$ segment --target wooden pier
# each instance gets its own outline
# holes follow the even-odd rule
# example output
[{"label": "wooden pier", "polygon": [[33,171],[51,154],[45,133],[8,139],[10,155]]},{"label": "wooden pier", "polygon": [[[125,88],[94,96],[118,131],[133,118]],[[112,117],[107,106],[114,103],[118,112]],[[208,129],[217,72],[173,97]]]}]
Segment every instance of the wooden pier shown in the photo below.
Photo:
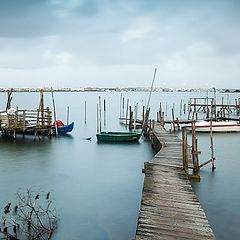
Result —
[{"label": "wooden pier", "polygon": [[[207,218],[195,194],[192,189],[190,182],[186,173],[183,169],[182,143],[176,134],[167,132],[165,129],[158,124],[155,124],[155,141],[160,141],[162,148],[155,156],[151,162],[145,163],[143,171],[145,175],[141,205],[136,233],[136,240],[142,240],[175,239],[215,239],[213,232],[209,225]],[[192,163],[189,159],[189,165]]]},{"label": "wooden pier", "polygon": [[43,90],[40,90],[40,100],[39,107],[33,110],[21,109],[17,108],[15,109],[11,107],[13,88],[6,93],[8,94],[7,99],[6,109],[0,112],[0,130],[4,136],[13,136],[14,140],[16,138],[16,134],[31,134],[35,136],[46,135],[51,136],[53,132],[52,129],[52,112],[48,107],[44,107],[44,103]]}]

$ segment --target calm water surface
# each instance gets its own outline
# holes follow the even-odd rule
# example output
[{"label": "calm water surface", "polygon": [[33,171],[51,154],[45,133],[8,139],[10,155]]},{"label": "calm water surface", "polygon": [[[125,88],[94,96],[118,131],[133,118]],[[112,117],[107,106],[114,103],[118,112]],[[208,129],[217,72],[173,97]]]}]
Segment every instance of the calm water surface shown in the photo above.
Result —
[{"label": "calm water surface", "polygon": [[[107,119],[106,130],[120,130],[124,128],[118,122],[120,107],[120,93],[55,93],[55,99],[57,111],[57,118],[63,120],[66,124],[66,107],[70,106],[70,120],[75,122],[75,128],[71,135],[50,140],[46,137],[42,142],[35,141],[30,137],[23,138],[19,135],[16,141],[0,137],[0,187],[1,191],[0,202],[3,206],[12,199],[19,188],[25,189],[31,186],[47,191],[52,191],[56,200],[56,206],[59,210],[60,216],[59,227],[54,239],[130,239],[134,237],[141,197],[143,178],[141,171],[144,162],[152,159],[154,153],[149,143],[142,141],[136,144],[98,144],[95,137],[96,131],[96,106],[99,94],[107,101]],[[238,173],[239,155],[240,157],[239,133],[231,134],[214,134],[216,162],[216,170],[212,173],[210,165],[204,167],[200,172],[201,178],[201,183],[193,183],[193,187],[208,217],[210,223],[218,239],[238,239],[240,232],[239,226],[240,220],[240,178]],[[180,100],[183,99],[186,104],[188,97],[196,97],[205,96],[205,93],[153,93],[151,101],[151,119],[155,117],[161,101],[167,118],[171,119],[170,113],[173,103],[176,110],[176,116],[182,117],[179,110]],[[13,93],[13,107],[37,109],[39,100],[39,93]],[[210,160],[209,137],[206,133],[198,136],[201,155],[201,161]],[[125,100],[129,97],[131,106],[137,101],[140,107],[147,102],[148,93],[122,93]],[[0,93],[0,109],[5,109],[6,94]],[[46,105],[52,108],[51,97],[50,93],[45,93]],[[87,124],[84,123],[84,101],[87,101]],[[224,95],[225,99],[233,99],[239,95]],[[92,136],[92,140],[86,142],[83,138]]]}]

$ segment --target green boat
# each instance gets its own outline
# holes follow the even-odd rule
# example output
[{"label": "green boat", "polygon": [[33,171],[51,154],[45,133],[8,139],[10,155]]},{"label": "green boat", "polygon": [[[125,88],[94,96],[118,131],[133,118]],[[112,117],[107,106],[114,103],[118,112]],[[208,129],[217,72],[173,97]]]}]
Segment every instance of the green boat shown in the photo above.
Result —
[{"label": "green boat", "polygon": [[96,136],[98,141],[118,142],[134,142],[139,141],[141,134],[142,133],[130,132],[99,132],[101,133],[97,133]]}]

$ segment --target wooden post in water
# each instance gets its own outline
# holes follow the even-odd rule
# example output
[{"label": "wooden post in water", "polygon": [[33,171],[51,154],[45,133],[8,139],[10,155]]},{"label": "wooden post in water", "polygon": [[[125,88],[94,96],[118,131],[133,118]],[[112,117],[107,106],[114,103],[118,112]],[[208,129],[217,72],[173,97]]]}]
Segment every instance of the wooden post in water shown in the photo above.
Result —
[{"label": "wooden post in water", "polygon": [[174,112],[174,108],[172,108],[172,121],[173,131],[175,131],[175,119]]},{"label": "wooden post in water", "polygon": [[211,154],[212,166],[212,170],[214,170],[216,168],[215,165],[214,149],[213,139],[212,124],[212,117],[211,115],[210,124],[210,144]]},{"label": "wooden post in water", "polygon": [[11,90],[7,90],[7,98],[6,111],[11,108],[12,95],[11,97],[13,90],[13,88],[9,89]]},{"label": "wooden post in water", "polygon": [[130,131],[131,130],[132,130],[133,117],[133,113],[130,105],[129,107],[129,126],[128,126]]},{"label": "wooden post in water", "polygon": [[86,125],[87,123],[87,103],[85,99],[84,106],[84,121]]},{"label": "wooden post in water", "polygon": [[145,108],[143,104],[142,111],[142,126],[143,128],[143,124],[145,120]]},{"label": "wooden post in water", "polygon": [[69,117],[70,109],[68,105],[67,107],[67,119],[66,120],[68,126],[69,123]]},{"label": "wooden post in water", "polygon": [[97,102],[97,110],[96,114],[97,122],[97,132],[99,132],[99,106]]},{"label": "wooden post in water", "polygon": [[101,133],[102,129],[102,124],[101,121],[102,123],[101,114],[102,116],[101,111],[101,98],[99,95],[99,130]]},{"label": "wooden post in water", "polygon": [[16,137],[16,130],[18,118],[18,106],[14,114],[14,118],[13,133],[13,138],[15,141]]},{"label": "wooden post in water", "polygon": [[185,116],[186,113],[186,103],[184,103],[184,107],[183,110]]},{"label": "wooden post in water", "polygon": [[129,99],[127,99],[126,113],[126,127],[128,123],[128,111]]},{"label": "wooden post in water", "polygon": [[55,102],[53,92],[53,90],[51,86],[51,90],[52,102],[53,106],[54,118],[54,124],[55,128],[56,136],[58,136],[58,131],[57,124],[56,119],[57,121],[56,113]]},{"label": "wooden post in water", "polygon": [[119,114],[119,118],[121,118],[122,114],[121,110],[122,112],[122,93],[120,93],[120,105]]},{"label": "wooden post in water", "polygon": [[183,100],[181,98],[180,105],[180,116],[182,116],[182,110],[183,104]]},{"label": "wooden post in water", "polygon": [[166,101],[165,106],[165,116],[167,116],[168,106]]},{"label": "wooden post in water", "polygon": [[160,125],[164,127],[165,124],[164,119],[164,112],[162,112],[160,116],[161,117],[160,121]]},{"label": "wooden post in water", "polygon": [[192,121],[191,125],[192,123],[192,155],[193,167],[193,171],[195,172],[197,171],[199,166],[198,163],[198,157],[197,142],[196,136],[195,125],[195,121]]},{"label": "wooden post in water", "polygon": [[106,125],[106,100],[105,98],[103,103],[104,113],[104,128]]},{"label": "wooden post in water", "polygon": [[162,112],[162,103],[160,101],[159,111]]},{"label": "wooden post in water", "polygon": [[40,100],[39,109],[41,116],[40,114],[41,118],[40,116],[41,122],[40,120],[42,127],[44,124],[44,100],[43,89],[41,89],[40,92]]},{"label": "wooden post in water", "polygon": [[182,147],[183,163],[183,167],[184,171],[188,174],[188,161],[187,146],[187,134],[186,127],[182,127]]},{"label": "wooden post in water", "polygon": [[123,96],[122,101],[122,113],[121,118],[123,116],[124,118],[125,105],[125,100]]},{"label": "wooden post in water", "polygon": [[137,102],[135,106],[134,117],[134,132],[136,130],[137,116],[138,108],[138,104]]}]

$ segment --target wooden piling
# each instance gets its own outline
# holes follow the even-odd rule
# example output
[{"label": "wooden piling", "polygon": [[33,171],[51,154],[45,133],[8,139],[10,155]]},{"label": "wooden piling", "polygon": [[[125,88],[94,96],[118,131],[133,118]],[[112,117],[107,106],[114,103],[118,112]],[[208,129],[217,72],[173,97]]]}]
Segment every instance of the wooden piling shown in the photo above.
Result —
[{"label": "wooden piling", "polygon": [[84,123],[87,124],[87,103],[85,99],[84,106]]},{"label": "wooden piling", "polygon": [[103,103],[104,113],[104,126],[106,126],[106,100],[105,98]]},{"label": "wooden piling", "polygon": [[54,123],[56,136],[58,136],[58,129],[56,119],[57,121],[56,112],[55,102],[53,92],[52,86],[51,89],[52,102],[54,115]]},{"label": "wooden piling", "polygon": [[101,98],[99,95],[99,130],[101,133],[102,129],[102,113],[101,102]]}]

